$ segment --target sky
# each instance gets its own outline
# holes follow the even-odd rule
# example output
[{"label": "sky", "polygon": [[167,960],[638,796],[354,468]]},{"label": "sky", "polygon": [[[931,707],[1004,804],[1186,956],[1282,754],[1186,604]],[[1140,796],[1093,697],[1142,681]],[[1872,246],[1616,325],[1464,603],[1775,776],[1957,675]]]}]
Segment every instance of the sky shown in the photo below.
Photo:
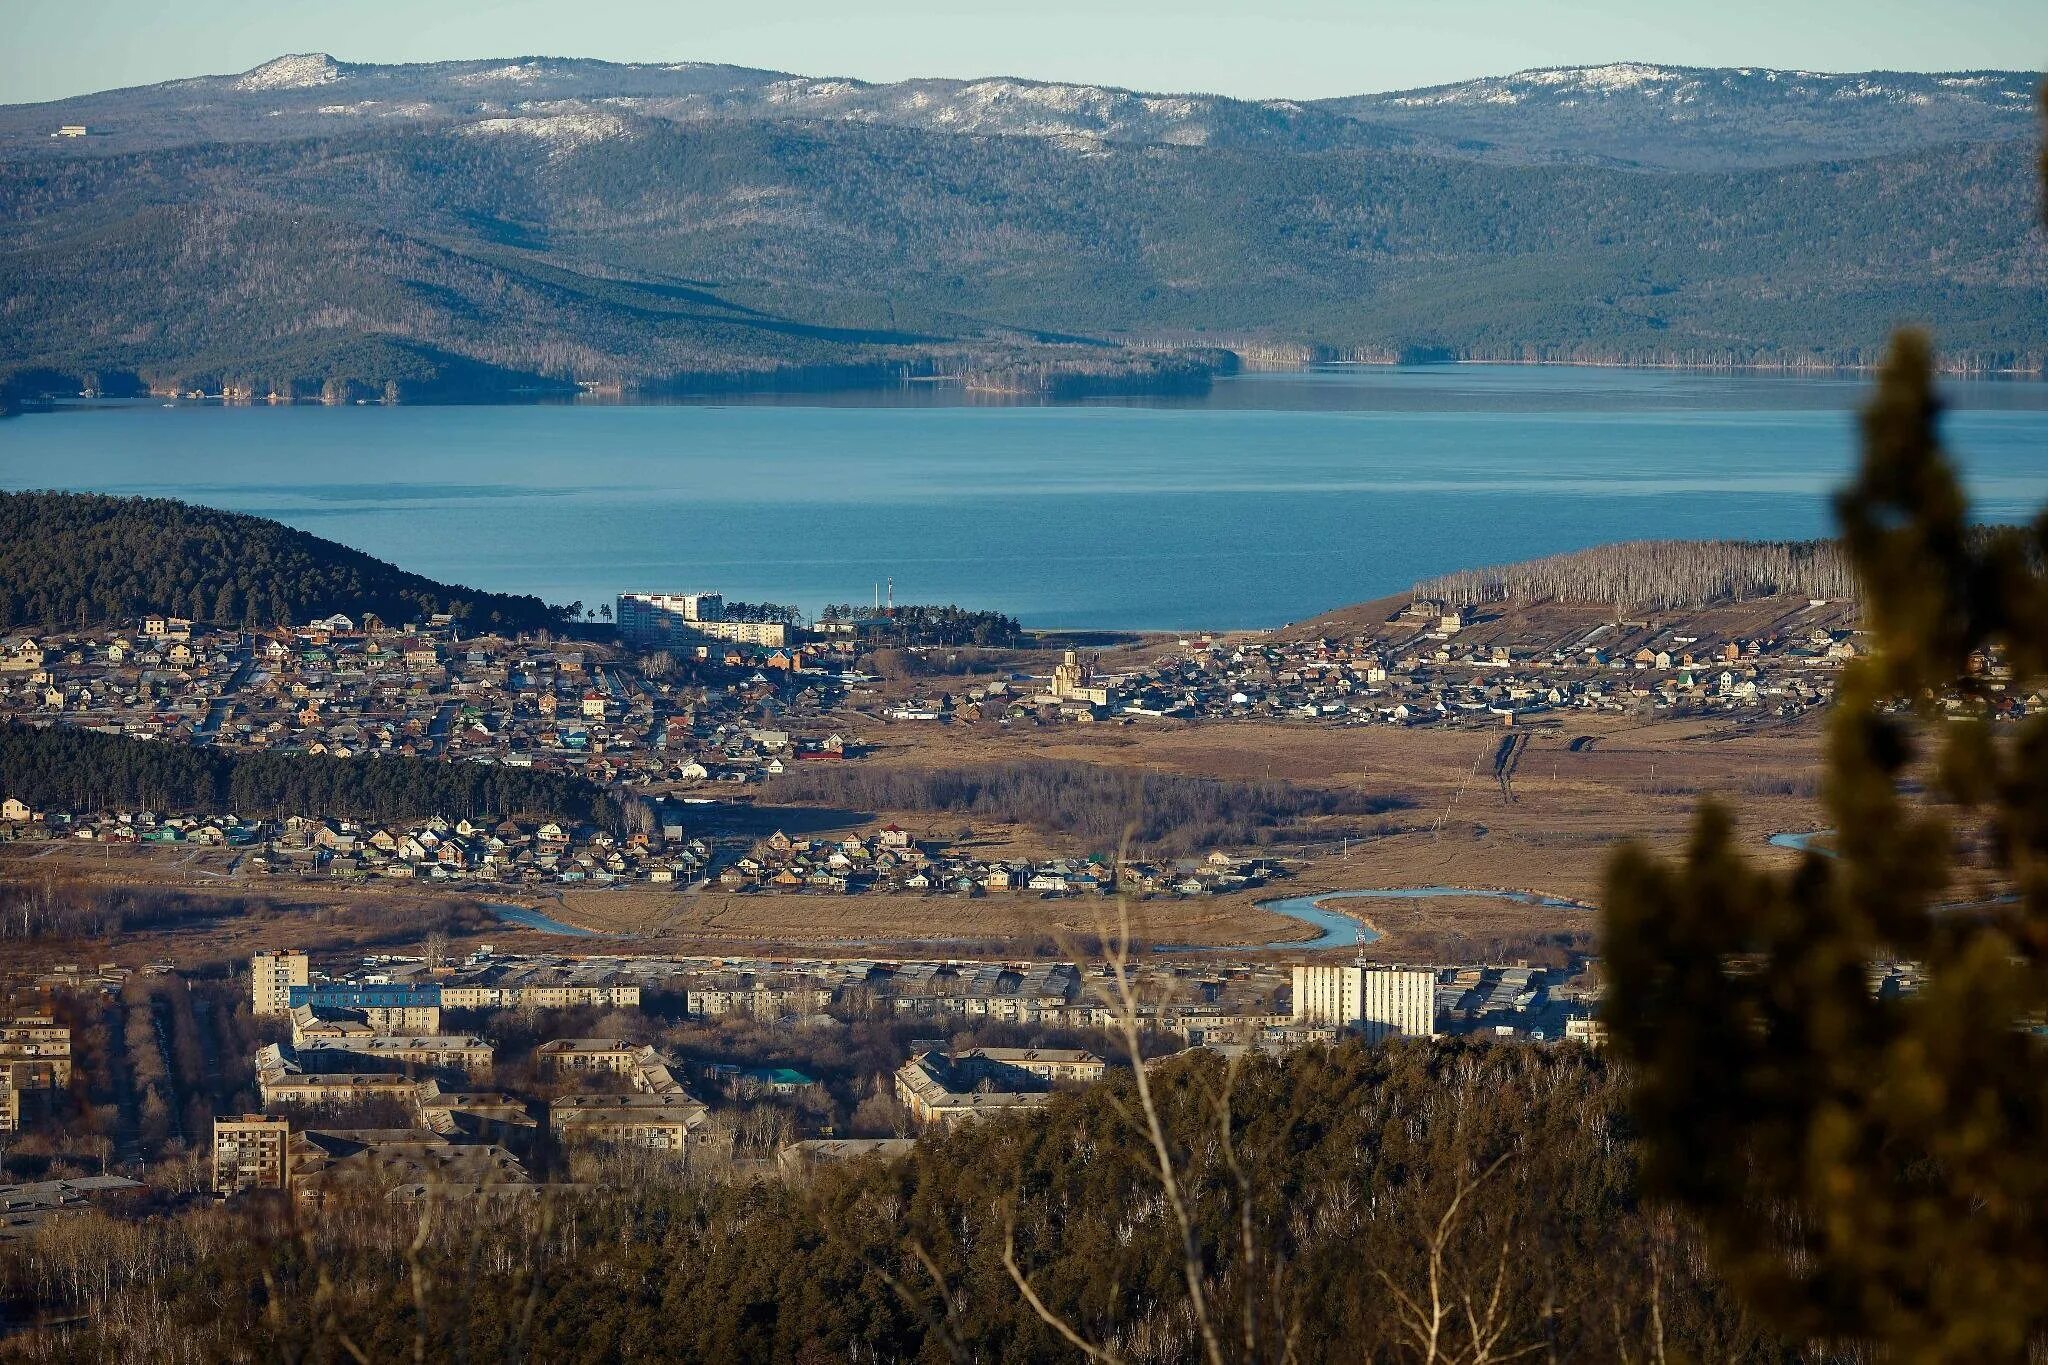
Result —
[{"label": "sky", "polygon": [[1435,84],[1535,67],[1631,60],[1702,66],[1752,65],[1835,71],[2048,67],[2048,0],[1230,0],[1035,0],[1031,4],[955,0],[428,0],[5,0],[7,38],[0,45],[0,103],[24,103],[196,75],[239,72],[283,53],[323,51],[349,62],[407,62],[540,55],[657,62],[700,60],[887,82],[917,75],[1001,75],[1259,98],[1311,98]]}]

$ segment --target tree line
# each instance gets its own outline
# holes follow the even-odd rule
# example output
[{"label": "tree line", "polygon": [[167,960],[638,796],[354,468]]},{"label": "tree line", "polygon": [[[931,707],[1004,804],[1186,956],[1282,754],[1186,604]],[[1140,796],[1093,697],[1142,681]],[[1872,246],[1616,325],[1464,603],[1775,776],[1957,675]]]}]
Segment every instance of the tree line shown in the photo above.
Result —
[{"label": "tree line", "polygon": [[559,626],[564,613],[536,597],[486,592],[436,581],[274,521],[170,500],[53,492],[0,493],[0,628],[79,628],[125,621],[150,613],[177,615],[230,628],[270,628],[343,613],[360,622],[366,613],[399,624],[446,612],[472,630],[519,631]]},{"label": "tree line", "polygon": [[774,792],[779,799],[863,810],[941,812],[1031,826],[1047,832],[1073,836],[1104,852],[1118,848],[1128,836],[1135,851],[1173,857],[1222,845],[1265,844],[1284,837],[1290,825],[1315,817],[1383,815],[1409,804],[1400,796],[1270,782],[1245,782],[1163,773],[1139,773],[1072,761],[1030,760],[974,767],[922,769],[802,764],[780,778]]},{"label": "tree line", "polygon": [[1644,540],[1618,543],[1506,565],[1458,571],[1425,580],[1414,585],[1415,596],[1465,606],[1512,600],[1543,599],[1614,606],[1618,611],[1685,609],[1782,594],[1825,599],[1853,598],[1857,592],[1855,572],[1837,541]]},{"label": "tree line", "polygon": [[615,824],[618,814],[610,798],[587,779],[563,773],[401,756],[342,758],[272,751],[244,753],[187,745],[153,742],[66,727],[36,728],[12,722],[0,727],[0,791],[42,811],[99,812],[148,809],[168,813],[228,814],[275,819],[297,814],[378,822],[435,816],[451,819],[526,816]]},{"label": "tree line", "polygon": [[[439,1200],[429,1215],[382,1196],[325,1208],[303,1225],[254,1201],[136,1222],[85,1213],[0,1252],[0,1291],[84,1320],[63,1337],[24,1332],[0,1345],[10,1358],[560,1360],[1069,1362],[1077,1353],[1025,1302],[1007,1260],[1051,1311],[1132,1363],[1203,1358],[1182,1275],[1185,1242],[1149,1173],[1147,1141],[1132,1124],[1132,1073],[1118,1069],[1105,1084],[1058,1097],[1046,1112],[927,1136],[905,1161],[828,1170],[808,1184],[702,1182],[642,1161],[629,1182],[596,1181],[535,1200]],[[1799,1357],[1730,1301],[1686,1225],[1633,1196],[1634,1151],[1616,1071],[1585,1050],[1467,1040],[1312,1049],[1227,1070],[1213,1054],[1193,1054],[1152,1072],[1164,1129],[1183,1169],[1197,1276],[1218,1320],[1234,1325],[1223,1359],[1319,1362],[1423,1358],[1403,1301],[1470,1301],[1498,1330],[1492,1359],[1640,1360],[1654,1341],[1668,1358],[1788,1362]],[[1443,1331],[1467,1361],[1462,1305]]]},{"label": "tree line", "polygon": [[1023,628],[1015,618],[1000,612],[965,608],[955,605],[896,605],[879,610],[848,603],[826,605],[820,615],[820,623],[831,624],[856,621],[871,622],[865,632],[874,640],[900,646],[1017,647],[1023,640]]}]

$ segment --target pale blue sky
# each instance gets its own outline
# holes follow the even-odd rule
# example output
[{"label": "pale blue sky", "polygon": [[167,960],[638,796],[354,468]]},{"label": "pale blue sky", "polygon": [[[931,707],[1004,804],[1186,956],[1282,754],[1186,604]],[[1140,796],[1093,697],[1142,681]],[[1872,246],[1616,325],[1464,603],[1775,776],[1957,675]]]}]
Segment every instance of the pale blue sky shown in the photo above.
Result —
[{"label": "pale blue sky", "polygon": [[1009,75],[1257,97],[1316,97],[1431,84],[1537,66],[1638,60],[1697,65],[1762,65],[1823,70],[2039,68],[2048,63],[2048,0],[1234,0],[1038,0],[1030,4],[940,0],[369,0],[6,0],[0,47],[0,103],[27,102],[193,75],[239,71],[286,52],[327,51],[344,60],[387,62],[526,55],[586,56],[639,61],[713,60],[813,74],[892,80],[915,75]]}]

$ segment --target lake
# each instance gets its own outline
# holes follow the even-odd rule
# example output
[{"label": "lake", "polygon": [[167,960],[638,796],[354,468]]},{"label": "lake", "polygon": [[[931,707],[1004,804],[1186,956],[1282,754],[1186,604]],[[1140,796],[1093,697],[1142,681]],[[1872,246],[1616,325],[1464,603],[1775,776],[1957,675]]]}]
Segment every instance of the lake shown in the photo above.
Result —
[{"label": "lake", "polygon": [[[1852,471],[1863,380],[1552,367],[1441,366],[1406,369],[1355,367],[1226,378],[1205,397],[1037,406],[979,404],[949,390],[667,404],[231,408],[199,404],[90,404],[0,422],[0,486],[171,496],[278,519],[442,580],[595,605],[622,590],[720,590],[729,598],[799,605],[865,600],[891,576],[898,600],[1002,609],[1037,627],[1229,628],[1271,626],[1391,592],[1438,572],[1638,537],[1811,537],[1831,530],[1826,498]],[[2019,520],[2048,499],[2048,384],[1984,381],[1951,384],[1946,432],[1984,519]]]}]

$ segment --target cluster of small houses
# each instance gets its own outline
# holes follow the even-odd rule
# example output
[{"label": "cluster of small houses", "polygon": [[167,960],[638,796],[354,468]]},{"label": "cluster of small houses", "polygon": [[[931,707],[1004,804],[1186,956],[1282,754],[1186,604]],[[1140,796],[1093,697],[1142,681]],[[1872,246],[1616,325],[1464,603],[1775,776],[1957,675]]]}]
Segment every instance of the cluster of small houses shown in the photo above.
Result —
[{"label": "cluster of small houses", "polygon": [[370,826],[341,820],[285,820],[280,836],[263,855],[275,867],[305,867],[342,875],[533,884],[554,883],[605,885],[617,882],[688,883],[699,880],[712,859],[711,847],[702,839],[684,839],[679,824],[671,841],[661,831],[618,834],[577,822],[502,820],[497,822],[433,819],[402,825]]},{"label": "cluster of small houses", "polygon": [[991,859],[970,857],[941,843],[921,843],[893,823],[871,836],[852,835],[836,840],[798,839],[779,831],[716,873],[715,883],[725,890],[806,890],[845,894],[869,891],[977,896],[995,893],[1027,893],[1063,897],[1117,892],[1190,896],[1236,891],[1259,886],[1286,873],[1278,859],[1213,852],[1202,858],[1166,861],[1124,860],[1119,864],[1099,854],[1079,858]]},{"label": "cluster of small houses", "polygon": [[964,856],[940,842],[920,841],[893,823],[875,833],[830,840],[795,839],[779,831],[736,859],[724,859],[711,841],[689,836],[677,816],[663,814],[652,831],[620,834],[575,821],[432,819],[384,824],[295,816],[281,822],[134,812],[77,815],[36,810],[11,796],[0,801],[0,837],[34,834],[112,845],[165,845],[246,850],[241,861],[249,871],[446,882],[600,886],[631,883],[684,887],[704,881],[726,891],[855,894],[871,891],[979,896],[995,893],[1032,893],[1050,897],[1124,892],[1188,896],[1247,890],[1288,874],[1279,859],[1214,851],[1202,858],[1112,861],[1099,854],[1081,858],[987,859]]},{"label": "cluster of small houses", "polygon": [[213,631],[182,618],[149,617],[134,631],[85,631],[58,637],[12,636],[0,641],[0,715],[150,739],[348,757],[363,754],[436,756],[576,773],[606,784],[761,780],[796,759],[843,759],[859,746],[839,735],[796,737],[790,723],[819,715],[843,693],[842,675],[805,651],[719,643],[698,648],[690,683],[642,677],[632,666],[559,644],[461,638],[444,617],[398,631],[361,630],[344,616],[273,632]]},{"label": "cluster of small houses", "polygon": [[1851,631],[1790,628],[1754,638],[1711,640],[1663,629],[1609,622],[1571,631],[1566,637],[1467,643],[1471,612],[1419,602],[1377,631],[1342,641],[1320,638],[1234,642],[1200,639],[1119,682],[1122,712],[1142,716],[1291,719],[1350,725],[1498,721],[1553,711],[1732,711],[1790,715],[1827,703],[1834,693],[1834,672],[1859,651]]},{"label": "cluster of small houses", "polygon": [[673,841],[657,833],[616,834],[584,823],[520,820],[451,822],[441,818],[385,824],[295,816],[278,823],[227,816],[161,816],[148,811],[84,814],[38,811],[12,796],[0,801],[0,838],[32,833],[46,839],[72,839],[109,845],[164,845],[243,849],[242,865],[253,871],[515,884],[689,883],[701,879],[714,854],[705,840],[682,838],[679,824]]}]

